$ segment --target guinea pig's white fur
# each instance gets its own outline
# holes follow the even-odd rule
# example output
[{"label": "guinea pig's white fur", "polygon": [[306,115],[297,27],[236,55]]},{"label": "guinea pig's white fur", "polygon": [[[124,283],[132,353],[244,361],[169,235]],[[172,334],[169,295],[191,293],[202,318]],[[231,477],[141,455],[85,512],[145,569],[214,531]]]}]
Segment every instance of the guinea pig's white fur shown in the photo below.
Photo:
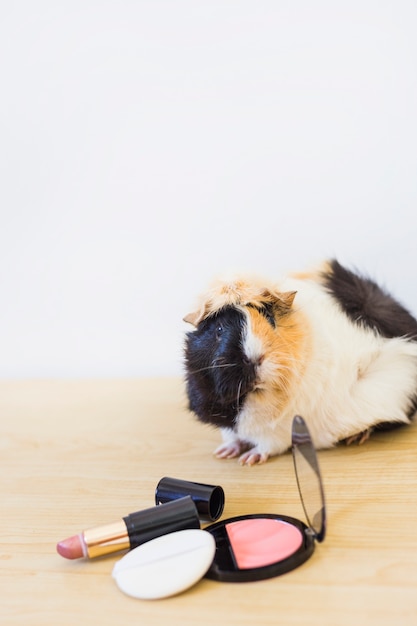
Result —
[{"label": "guinea pig's white fur", "polygon": [[[383,423],[410,423],[410,406],[417,390],[417,343],[405,337],[384,337],[369,326],[352,322],[329,291],[324,288],[316,272],[297,277],[288,277],[275,286],[243,279],[218,283],[204,295],[198,311],[184,319],[196,325],[205,317],[227,306],[233,306],[243,313],[245,321],[241,349],[248,359],[257,363],[257,378],[255,387],[247,396],[238,414],[233,428],[221,428],[223,442],[214,453],[221,458],[240,457],[241,464],[263,463],[272,455],[283,453],[291,446],[291,423],[297,413],[306,419],[316,449],[328,448],[345,439],[360,441],[366,439],[374,426]],[[266,297],[280,298],[284,305],[291,309],[291,315],[284,316],[275,330],[252,305]]]}]

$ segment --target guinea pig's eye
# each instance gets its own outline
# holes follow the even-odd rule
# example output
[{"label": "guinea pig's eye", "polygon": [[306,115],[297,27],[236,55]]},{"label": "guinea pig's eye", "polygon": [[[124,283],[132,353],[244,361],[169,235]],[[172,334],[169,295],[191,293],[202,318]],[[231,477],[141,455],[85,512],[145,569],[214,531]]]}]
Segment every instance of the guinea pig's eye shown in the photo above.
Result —
[{"label": "guinea pig's eye", "polygon": [[217,336],[221,335],[222,334],[224,329],[223,325],[219,323],[218,325],[217,323],[216,332]]}]

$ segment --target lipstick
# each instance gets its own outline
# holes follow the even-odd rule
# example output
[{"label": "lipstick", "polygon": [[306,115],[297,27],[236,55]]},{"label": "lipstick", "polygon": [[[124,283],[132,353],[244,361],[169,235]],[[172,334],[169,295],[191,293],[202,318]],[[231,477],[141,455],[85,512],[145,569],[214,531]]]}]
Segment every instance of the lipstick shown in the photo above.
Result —
[{"label": "lipstick", "polygon": [[195,504],[190,495],[157,506],[130,514],[115,522],[89,529],[61,541],[57,545],[57,552],[66,559],[93,558],[106,555],[123,550],[130,550],[157,537],[181,530],[200,528],[199,515]]}]

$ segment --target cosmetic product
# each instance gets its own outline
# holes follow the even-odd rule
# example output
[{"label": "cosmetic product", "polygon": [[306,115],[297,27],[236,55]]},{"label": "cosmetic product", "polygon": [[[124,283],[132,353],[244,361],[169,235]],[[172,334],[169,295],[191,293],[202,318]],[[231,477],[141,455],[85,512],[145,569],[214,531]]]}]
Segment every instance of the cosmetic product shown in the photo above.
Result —
[{"label": "cosmetic product", "polygon": [[189,495],[157,506],[130,514],[116,522],[86,530],[79,534],[68,538],[57,544],[57,552],[62,556],[68,559],[75,559],[83,557],[92,558],[109,554],[122,550],[130,550],[163,535],[186,529],[200,529],[200,523],[198,513],[195,504]]},{"label": "cosmetic product", "polygon": [[220,521],[205,528],[205,531],[212,534],[216,543],[216,551],[214,559],[206,574],[208,578],[226,582],[240,582],[260,580],[280,575],[290,571],[305,562],[313,553],[316,540],[320,542],[324,540],[326,523],[324,495],[321,477],[315,450],[306,423],[302,417],[296,416],[293,421],[292,430],[292,454],[299,492],[308,524],[295,518],[276,514],[262,514],[244,515]]},{"label": "cosmetic product", "polygon": [[122,559],[115,564],[112,575],[119,589],[128,595],[137,598],[147,600],[158,599],[168,597],[184,591],[198,582],[203,577],[213,560],[216,547],[214,537],[203,530],[190,529],[178,531],[152,540],[125,554]]},{"label": "cosmetic product", "polygon": [[222,487],[168,477],[164,477],[159,482],[155,491],[155,502],[157,505],[169,502],[187,496],[191,497],[198,511],[200,519],[208,521],[216,521],[221,515],[224,509],[225,495]]}]

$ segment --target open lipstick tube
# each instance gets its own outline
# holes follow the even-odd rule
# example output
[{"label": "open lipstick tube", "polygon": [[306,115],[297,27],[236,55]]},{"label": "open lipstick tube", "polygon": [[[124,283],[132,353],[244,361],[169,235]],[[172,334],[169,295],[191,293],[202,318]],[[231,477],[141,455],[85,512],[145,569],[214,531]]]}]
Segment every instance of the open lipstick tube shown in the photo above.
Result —
[{"label": "open lipstick tube", "polygon": [[181,530],[201,528],[197,509],[191,497],[186,496],[158,506],[132,513],[113,523],[88,529],[77,535],[67,538],[57,544],[57,550],[60,555],[69,559],[75,559],[84,557],[91,558],[102,556],[123,550],[130,550],[157,537]]},{"label": "open lipstick tube", "polygon": [[155,491],[155,502],[156,506],[130,514],[117,521],[85,530],[79,534],[65,539],[57,544],[57,550],[60,555],[68,559],[91,558],[102,556],[124,550],[130,550],[155,538],[181,530],[200,529],[200,518],[211,521],[217,520],[223,512],[225,497],[224,491],[220,486],[210,485],[168,477],[164,477],[159,482]]}]

